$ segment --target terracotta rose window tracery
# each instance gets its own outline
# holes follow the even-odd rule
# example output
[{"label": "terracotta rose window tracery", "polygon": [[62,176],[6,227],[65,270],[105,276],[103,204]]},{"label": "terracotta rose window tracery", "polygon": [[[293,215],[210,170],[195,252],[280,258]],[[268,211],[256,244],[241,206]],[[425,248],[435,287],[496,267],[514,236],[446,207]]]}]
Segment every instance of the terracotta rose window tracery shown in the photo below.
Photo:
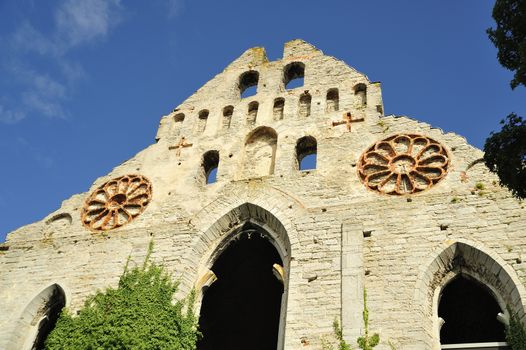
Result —
[{"label": "terracotta rose window tracery", "polygon": [[142,213],[151,200],[152,192],[151,182],[146,177],[139,175],[126,175],[108,181],[92,192],[85,202],[81,214],[81,220],[86,227],[94,231],[105,231],[120,227],[131,221]]},{"label": "terracotta rose window tracery", "polygon": [[428,189],[438,182],[446,175],[449,165],[449,158],[446,148],[438,142],[428,137],[414,134],[397,134],[376,143],[367,149],[360,158],[358,165],[358,170],[361,180],[369,189],[392,195],[403,195],[416,193]]}]

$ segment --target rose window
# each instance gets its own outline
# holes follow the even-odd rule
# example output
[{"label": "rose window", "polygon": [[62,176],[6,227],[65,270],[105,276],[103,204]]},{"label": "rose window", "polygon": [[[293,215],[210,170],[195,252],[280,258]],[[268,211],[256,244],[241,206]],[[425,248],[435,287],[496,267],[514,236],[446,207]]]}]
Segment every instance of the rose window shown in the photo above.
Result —
[{"label": "rose window", "polygon": [[151,199],[152,190],[151,185],[148,179],[140,175],[126,175],[108,181],[92,192],[85,202],[81,214],[82,223],[91,230],[100,231],[104,231],[113,229],[122,226],[131,221],[143,212]]},{"label": "rose window", "polygon": [[412,134],[398,134],[378,142],[363,153],[359,161],[358,169],[361,180],[369,188],[385,194],[398,195],[410,194],[426,190],[438,182],[446,175],[449,164],[449,159],[447,151],[440,143],[428,137]]}]

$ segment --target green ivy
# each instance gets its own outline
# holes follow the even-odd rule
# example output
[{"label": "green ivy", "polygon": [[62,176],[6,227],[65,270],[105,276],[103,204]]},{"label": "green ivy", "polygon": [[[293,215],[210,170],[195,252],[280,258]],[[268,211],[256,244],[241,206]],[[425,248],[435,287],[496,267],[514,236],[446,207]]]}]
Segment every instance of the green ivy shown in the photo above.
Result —
[{"label": "green ivy", "polygon": [[128,263],[120,279],[117,288],[108,288],[89,297],[77,316],[72,316],[68,310],[63,310],[55,328],[46,339],[46,349],[52,350],[67,349],[77,350],[86,349],[92,350],[125,349],[166,349],[189,350],[195,349],[199,333],[197,329],[197,321],[192,308],[195,296],[193,291],[186,300],[172,302],[179,283],[173,282],[170,275],[165,271],[163,266],[157,265],[149,260],[153,247],[151,243],[143,265],[128,270]]},{"label": "green ivy", "polygon": [[506,340],[511,348],[513,350],[522,350],[526,349],[526,330],[516,315],[510,312],[511,315],[509,324],[506,330]]},{"label": "green ivy", "polygon": [[[364,307],[363,314],[364,328],[365,334],[357,339],[357,342],[360,349],[365,350],[373,350],[373,348],[379,344],[380,339],[379,334],[375,333],[373,335],[369,335],[369,312],[367,306],[367,294],[364,288]],[[344,340],[343,335],[343,330],[336,318],[333,323],[333,327],[334,335],[338,341],[338,350],[351,350],[351,346]],[[334,348],[326,339],[322,339],[322,350],[333,350]],[[389,341],[389,345],[394,348],[390,342]]]},{"label": "green ivy", "polygon": [[333,322],[333,330],[336,337],[338,341],[338,350],[351,350],[351,347],[345,341],[343,337],[343,331],[337,319]]},{"label": "green ivy", "polygon": [[357,341],[360,349],[367,350],[372,350],[376,346],[377,346],[380,340],[379,334],[375,333],[370,336],[368,327],[369,317],[369,312],[367,306],[367,294],[364,288],[364,308],[363,313],[364,329],[365,333],[364,336],[358,338]]}]

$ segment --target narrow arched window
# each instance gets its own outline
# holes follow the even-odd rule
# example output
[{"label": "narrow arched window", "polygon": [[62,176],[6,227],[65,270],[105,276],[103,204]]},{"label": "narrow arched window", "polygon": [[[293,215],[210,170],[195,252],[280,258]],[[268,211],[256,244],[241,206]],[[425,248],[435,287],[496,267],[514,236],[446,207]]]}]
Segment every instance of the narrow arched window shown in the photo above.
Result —
[{"label": "narrow arched window", "polygon": [[223,112],[222,127],[224,129],[229,129],[231,125],[231,121],[233,113],[234,107],[230,105],[223,108]]},{"label": "narrow arched window", "polygon": [[259,104],[257,101],[252,101],[248,106],[247,124],[250,125],[254,125],[256,122],[258,112]]},{"label": "narrow arched window", "polygon": [[300,96],[299,104],[299,108],[298,112],[300,117],[306,117],[310,116],[311,112],[311,96],[307,91]]},{"label": "narrow arched window", "polygon": [[179,113],[174,116],[173,133],[176,136],[180,134],[182,127],[183,122],[185,118],[185,117],[184,113]]},{"label": "narrow arched window", "polygon": [[277,98],[274,100],[273,113],[273,118],[275,121],[280,120],[282,120],[284,117],[284,108],[285,102],[284,98]]},{"label": "narrow arched window", "polygon": [[198,133],[202,133],[205,131],[207,123],[207,120],[209,115],[209,111],[207,110],[203,110],[198,113],[197,131]]},{"label": "narrow arched window", "polygon": [[302,62],[294,62],[287,65],[284,69],[284,75],[283,79],[284,83],[286,89],[292,89],[298,87],[304,86],[305,66]]},{"label": "narrow arched window", "polygon": [[296,148],[296,158],[299,170],[309,170],[316,169],[317,157],[317,142],[315,138],[311,136],[306,136],[301,138],[297,141]]},{"label": "narrow arched window", "polygon": [[365,84],[361,83],[355,86],[354,89],[355,96],[357,100],[357,105],[360,106],[366,106],[367,104],[367,88]]},{"label": "narrow arched window", "polygon": [[338,89],[334,88],[329,90],[328,90],[326,98],[326,112],[331,112],[340,110],[339,109],[339,94]]},{"label": "narrow arched window", "polygon": [[255,95],[257,92],[257,87],[259,79],[259,73],[256,71],[249,71],[244,73],[240,76],[238,85],[239,89],[240,97],[244,98]]},{"label": "narrow arched window", "polygon": [[217,182],[217,173],[219,162],[219,151],[215,150],[206,152],[203,156],[202,163],[202,169],[206,184],[211,184]]}]

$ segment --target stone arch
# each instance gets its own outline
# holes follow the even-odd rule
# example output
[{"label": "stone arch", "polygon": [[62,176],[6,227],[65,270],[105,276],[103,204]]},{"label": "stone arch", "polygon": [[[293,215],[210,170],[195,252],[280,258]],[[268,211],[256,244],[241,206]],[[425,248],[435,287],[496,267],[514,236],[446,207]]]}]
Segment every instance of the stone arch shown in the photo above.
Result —
[{"label": "stone arch", "polygon": [[501,258],[496,254],[476,243],[465,240],[449,242],[446,247],[442,247],[423,265],[418,277],[415,292],[415,299],[420,306],[425,322],[433,322],[428,334],[432,337],[433,348],[440,348],[440,333],[441,322],[438,317],[438,306],[442,292],[447,285],[460,275],[472,279],[486,287],[497,302],[503,312],[499,316],[499,320],[506,323],[509,318],[507,307],[524,322],[526,316],[523,302],[526,298],[526,291],[514,270]]},{"label": "stone arch", "polygon": [[277,140],[278,136],[275,130],[269,127],[261,126],[250,132],[246,138],[244,145],[243,168],[243,177],[258,177],[272,175],[274,172],[276,158]]},{"label": "stone arch", "polygon": [[256,204],[245,202],[224,214],[218,219],[206,231],[202,233],[194,244],[193,254],[201,257],[199,265],[196,287],[202,298],[206,291],[216,280],[216,276],[212,269],[215,263],[228,248],[234,242],[249,228],[255,230],[273,246],[281,259],[282,265],[274,265],[273,272],[283,285],[283,290],[281,298],[277,349],[284,349],[284,340],[290,267],[291,255],[291,245],[287,230],[281,221],[271,212]]},{"label": "stone arch", "polygon": [[16,323],[14,331],[11,340],[7,345],[6,350],[16,350],[43,349],[43,343],[49,333],[54,327],[62,308],[66,306],[66,294],[63,288],[57,284],[52,284],[43,290],[34,297],[25,308]]},{"label": "stone arch", "polygon": [[309,135],[310,136],[305,136],[297,140],[296,145],[296,165],[297,169],[302,170],[311,170],[316,169],[317,147],[317,142],[315,138]]},{"label": "stone arch", "polygon": [[357,107],[365,107],[367,104],[367,86],[363,83],[358,83],[360,84],[356,84],[353,88],[355,96],[355,103]]}]

